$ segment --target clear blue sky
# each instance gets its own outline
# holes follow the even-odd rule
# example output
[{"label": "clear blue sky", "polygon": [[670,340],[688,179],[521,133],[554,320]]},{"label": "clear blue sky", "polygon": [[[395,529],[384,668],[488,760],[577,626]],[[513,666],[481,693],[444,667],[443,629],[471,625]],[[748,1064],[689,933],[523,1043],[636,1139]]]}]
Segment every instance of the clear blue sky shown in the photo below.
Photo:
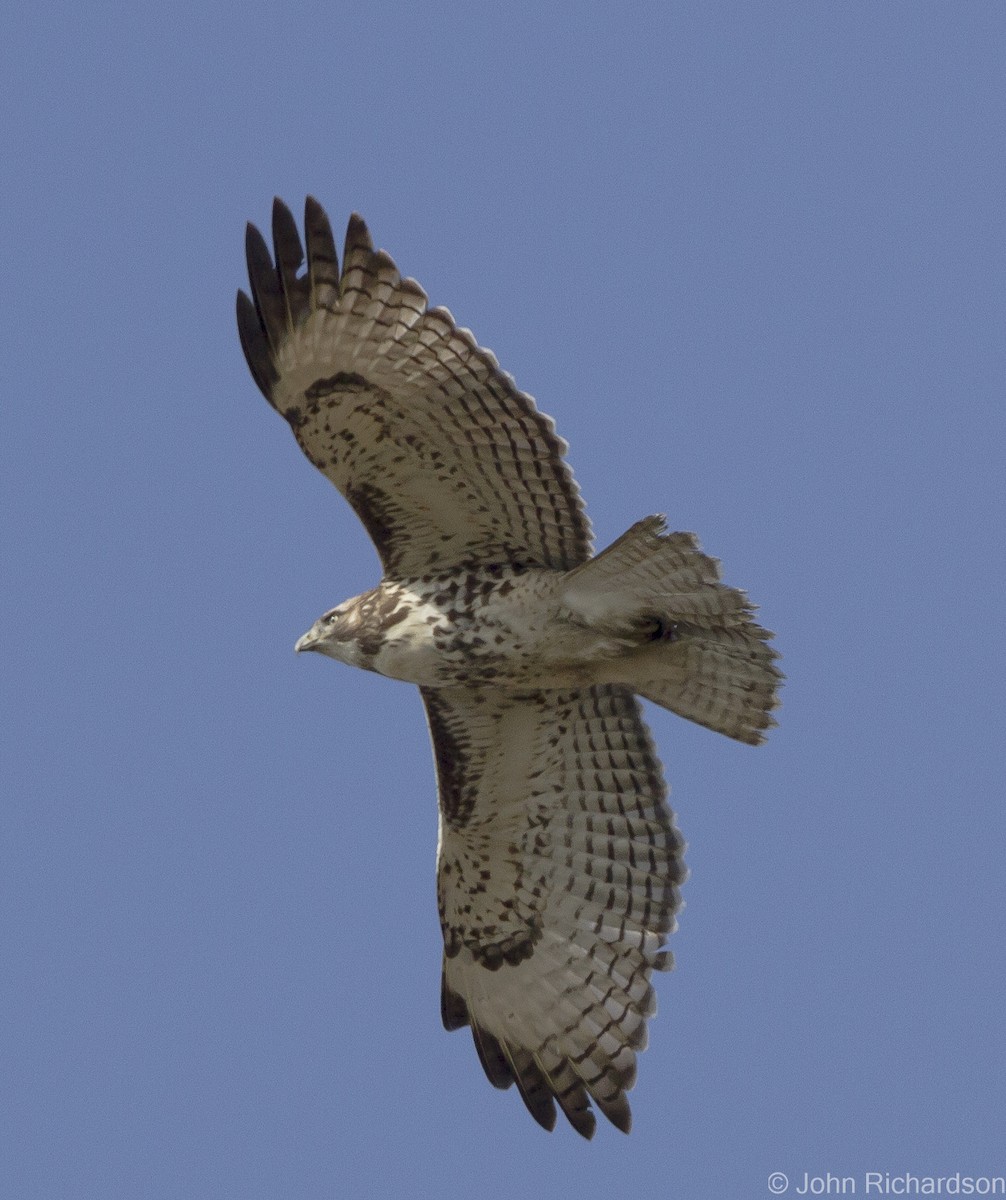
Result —
[{"label": "clear blue sky", "polygon": [[[3,662],[2,959],[0,1193],[13,1198],[616,1197],[695,1200],[766,1197],[768,1173],[862,1175],[866,1172],[1006,1174],[1004,1015],[1004,256],[1006,8],[997,3],[671,1],[636,5],[180,4],[24,5],[5,20],[0,96],[4,435],[0,449]],[[233,322],[245,220],[266,223],[275,192],[298,210],[310,190],[340,228],[357,208],[381,244],[476,336],[559,423],[602,544],[651,511],[700,536],[775,629],[789,679],[777,732],[756,751],[650,710],[693,871],[637,1090],[630,1139],[605,1126],[589,1146],[564,1127],[550,1137],[484,1079],[468,1035],[440,1029],[433,768],[420,703],[412,688],[293,653],[293,642],[325,608],[377,581],[377,558],[346,503],[306,462],[245,371]]]}]

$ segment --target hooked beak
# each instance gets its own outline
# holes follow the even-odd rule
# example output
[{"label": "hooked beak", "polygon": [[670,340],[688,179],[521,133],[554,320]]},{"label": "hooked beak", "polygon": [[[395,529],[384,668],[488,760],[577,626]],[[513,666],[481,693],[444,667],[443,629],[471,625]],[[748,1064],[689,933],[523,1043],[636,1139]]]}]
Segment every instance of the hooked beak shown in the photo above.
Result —
[{"label": "hooked beak", "polygon": [[318,641],[318,636],[313,628],[299,638],[295,645],[295,652],[309,651],[315,649]]}]

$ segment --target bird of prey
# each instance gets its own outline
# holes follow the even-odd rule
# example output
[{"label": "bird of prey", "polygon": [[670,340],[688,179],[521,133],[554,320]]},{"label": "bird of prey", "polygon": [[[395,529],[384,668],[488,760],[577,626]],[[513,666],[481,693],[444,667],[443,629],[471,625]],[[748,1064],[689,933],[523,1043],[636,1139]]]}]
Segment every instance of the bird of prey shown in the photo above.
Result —
[{"label": "bird of prey", "polygon": [[305,210],[306,255],[291,211],[277,199],[272,217],[275,263],[259,230],[248,226],[246,248],[252,298],[238,292],[237,315],[242,346],[254,381],[289,425],[306,456],[350,502],[375,544],[384,572],[379,586],[330,610],[295,647],[418,685],[428,718],[439,793],[437,888],[443,940],[441,1012],[447,1030],[470,1026],[481,1065],[496,1088],[516,1085],[530,1113],[546,1130],[555,1127],[556,1104],[579,1134],[589,1138],[596,1128],[592,1104],[620,1130],[629,1131],[628,1091],[655,1003],[650,973],[672,965],[665,943],[680,904],[684,844],[665,801],[667,790],[637,695],[742,742],[757,744],[771,724],[780,677],[768,639],[744,593],[721,583],[718,565],[689,533],[668,533],[662,517],[641,519],[607,549],[593,557],[590,524],[553,423],[444,307],[428,307],[425,292],[374,245],[360,216],[350,217],[340,269],[330,223],[319,203],[308,197]]}]

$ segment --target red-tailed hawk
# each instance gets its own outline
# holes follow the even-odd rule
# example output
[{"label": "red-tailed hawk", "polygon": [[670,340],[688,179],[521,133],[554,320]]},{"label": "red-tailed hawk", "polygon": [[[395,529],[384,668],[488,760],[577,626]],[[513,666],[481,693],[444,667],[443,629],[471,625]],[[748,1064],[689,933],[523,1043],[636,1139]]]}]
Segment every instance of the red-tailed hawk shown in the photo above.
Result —
[{"label": "red-tailed hawk", "polygon": [[577,1131],[589,1138],[596,1127],[590,1101],[622,1131],[630,1129],[629,1090],[655,1002],[650,973],[672,965],[664,941],[673,929],[685,872],[682,841],[665,801],[666,785],[635,695],[746,743],[759,743],[770,725],[780,673],[744,593],[720,584],[718,567],[690,533],[666,533],[662,518],[642,519],[602,554],[591,558],[591,528],[552,422],[444,308],[428,308],[425,292],[373,246],[362,219],[350,217],[341,272],[329,222],[318,202],[308,198],[305,211],[306,257],[291,212],[277,199],[273,212],[274,265],[260,232],[249,225],[246,250],[253,299],[238,293],[238,326],[249,369],[270,404],[287,420],[306,455],[347,498],[376,544],[385,575],[378,587],[326,613],[296,645],[419,686],[427,712],[439,787],[438,900],[444,940],[441,1008],[447,1030],[469,1025],[486,1075],[499,1089],[515,1084],[535,1120],[551,1130],[558,1105]]}]

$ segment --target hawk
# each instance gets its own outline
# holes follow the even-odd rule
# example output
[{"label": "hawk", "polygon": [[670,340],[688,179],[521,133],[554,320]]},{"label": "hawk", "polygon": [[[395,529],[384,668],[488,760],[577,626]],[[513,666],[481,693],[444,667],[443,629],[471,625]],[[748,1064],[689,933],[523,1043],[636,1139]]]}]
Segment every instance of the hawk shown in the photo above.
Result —
[{"label": "hawk", "polygon": [[665,943],[680,905],[684,844],[665,801],[667,786],[636,696],[745,743],[758,744],[771,724],[781,674],[745,593],[721,584],[718,565],[689,533],[668,533],[662,517],[642,519],[606,550],[593,557],[590,524],[553,423],[444,307],[428,307],[425,292],[374,245],[360,216],[349,219],[341,270],[329,221],[319,203],[308,197],[304,217],[306,255],[291,211],[277,199],[271,215],[275,263],[259,230],[248,225],[246,247],[252,298],[239,291],[236,309],[241,342],[252,376],[270,404],[286,419],[305,455],[346,497],[374,541],[384,572],[379,586],[326,612],[295,646],[419,686],[431,734],[439,797],[437,888],[443,939],[441,1013],[447,1030],[469,1026],[485,1074],[498,1089],[515,1084],[532,1116],[548,1130],[556,1125],[556,1104],[579,1134],[591,1138],[596,1127],[592,1104],[622,1132],[630,1129],[629,1091],[656,1004],[650,974],[672,966]]}]

